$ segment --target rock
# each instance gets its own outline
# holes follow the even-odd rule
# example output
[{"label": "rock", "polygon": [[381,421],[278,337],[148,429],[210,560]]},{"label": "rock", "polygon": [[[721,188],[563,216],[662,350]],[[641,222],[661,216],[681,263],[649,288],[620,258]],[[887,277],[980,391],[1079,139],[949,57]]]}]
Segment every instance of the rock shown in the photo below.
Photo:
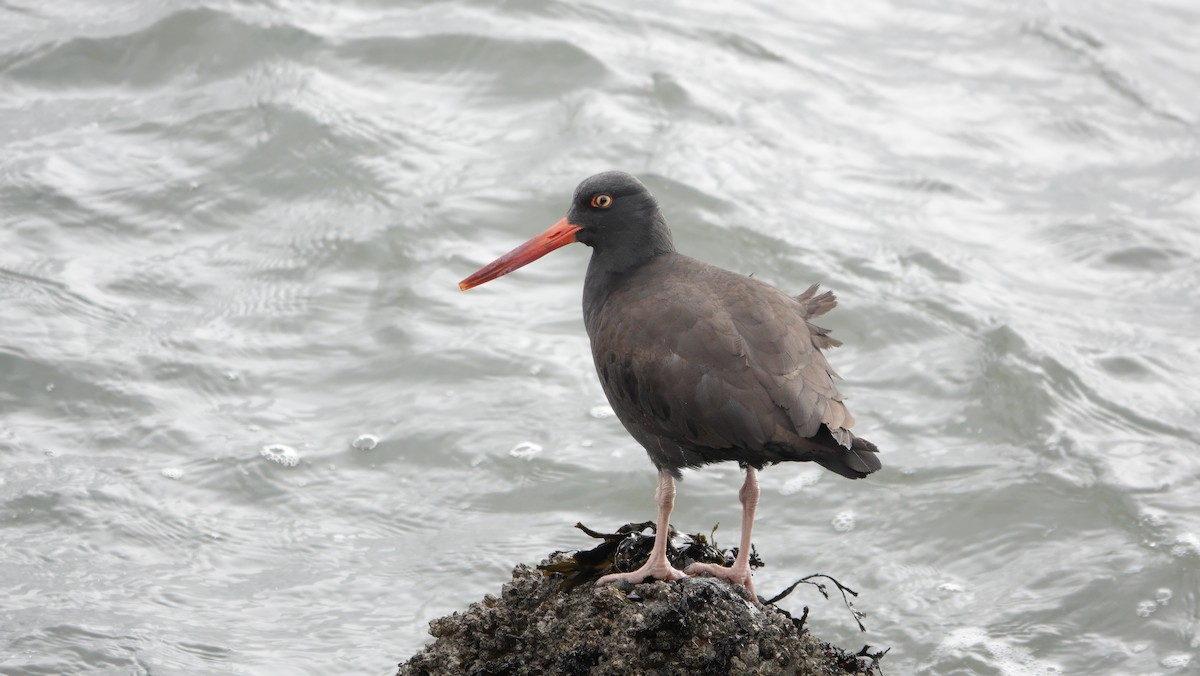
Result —
[{"label": "rock", "polygon": [[[851,654],[813,638],[799,621],[781,609],[752,600],[744,588],[711,578],[695,577],[673,582],[656,581],[634,585],[624,583],[603,587],[587,584],[565,591],[559,577],[550,577],[529,565],[518,565],[499,598],[489,595],[462,611],[430,622],[430,632],[437,640],[400,665],[399,676],[466,674],[470,675],[577,674],[605,675],[652,674],[876,674],[879,655]],[[550,567],[567,557],[558,553],[542,566]]]}]

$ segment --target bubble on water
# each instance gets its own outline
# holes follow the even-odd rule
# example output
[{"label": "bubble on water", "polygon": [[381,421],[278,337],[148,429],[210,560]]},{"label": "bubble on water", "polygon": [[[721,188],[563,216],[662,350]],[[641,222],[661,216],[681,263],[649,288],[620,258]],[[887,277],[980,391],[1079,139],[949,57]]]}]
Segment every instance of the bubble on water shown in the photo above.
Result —
[{"label": "bubble on water", "polygon": [[597,419],[602,419],[615,416],[615,413],[611,406],[607,405],[600,405],[592,408],[589,412],[590,416]]},{"label": "bubble on water", "polygon": [[45,386],[45,391],[48,392],[53,392],[55,388],[55,384],[54,383],[50,383]]},{"label": "bubble on water", "polygon": [[1180,669],[1188,667],[1191,661],[1191,656],[1186,654],[1174,654],[1163,658],[1160,662],[1160,665],[1167,668],[1176,669]]},{"label": "bubble on water", "polygon": [[262,447],[260,454],[264,457],[272,461],[288,467],[296,467],[299,463],[300,457],[297,451],[292,447],[281,444],[271,444]]},{"label": "bubble on water", "polygon": [[944,582],[938,585],[937,589],[941,591],[956,593],[961,593],[965,591],[965,587],[963,585],[953,582]]},{"label": "bubble on water", "polygon": [[835,531],[842,533],[848,532],[854,529],[856,520],[853,512],[848,511],[844,511],[837,514],[833,519],[831,523]]},{"label": "bubble on water", "polygon": [[822,470],[811,469],[803,472],[789,479],[779,490],[780,494],[785,495],[791,495],[799,492],[805,488],[815,485],[820,479],[822,474]]},{"label": "bubble on water", "polygon": [[543,368],[542,364],[533,364],[529,369],[530,375],[537,376],[542,372]]},{"label": "bubble on water", "polygon": [[379,438],[377,436],[370,434],[361,434],[352,442],[352,446],[356,449],[366,451],[371,450],[377,446],[379,442]]},{"label": "bubble on water", "polygon": [[542,446],[532,442],[521,442],[509,450],[509,455],[513,457],[528,460],[532,458],[543,450]]},{"label": "bubble on water", "polygon": [[181,479],[183,475],[183,470],[176,468],[165,468],[160,471],[160,474],[164,477],[175,480]]},{"label": "bubble on water", "polygon": [[224,378],[228,381],[235,381],[239,380],[239,376],[236,372],[230,371],[224,374]]},{"label": "bubble on water", "polygon": [[1136,610],[1138,616],[1145,618],[1150,617],[1157,609],[1157,605],[1154,601],[1146,600],[1138,602]]},{"label": "bubble on water", "polygon": [[1156,591],[1155,600],[1158,604],[1164,606],[1168,605],[1173,596],[1173,592],[1168,588],[1161,588]]}]

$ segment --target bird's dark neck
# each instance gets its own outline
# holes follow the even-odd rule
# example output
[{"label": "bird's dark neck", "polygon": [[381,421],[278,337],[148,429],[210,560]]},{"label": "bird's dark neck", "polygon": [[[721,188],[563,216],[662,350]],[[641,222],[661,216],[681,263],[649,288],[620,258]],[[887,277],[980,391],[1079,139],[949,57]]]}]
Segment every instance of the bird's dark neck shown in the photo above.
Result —
[{"label": "bird's dark neck", "polygon": [[676,253],[671,233],[660,213],[655,215],[651,227],[647,228],[643,237],[635,238],[621,238],[610,244],[594,246],[584,284],[583,305],[585,325],[590,336],[595,319],[611,292],[632,272],[661,256]]}]

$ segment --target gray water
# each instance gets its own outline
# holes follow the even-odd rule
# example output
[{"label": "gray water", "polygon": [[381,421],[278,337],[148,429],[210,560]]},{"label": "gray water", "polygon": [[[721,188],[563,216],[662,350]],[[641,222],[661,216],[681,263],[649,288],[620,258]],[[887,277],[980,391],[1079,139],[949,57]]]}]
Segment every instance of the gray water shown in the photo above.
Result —
[{"label": "gray water", "polygon": [[[653,516],[654,469],[610,414],[593,372],[578,306],[588,249],[574,246],[465,295],[456,281],[561,217],[578,180],[611,167],[637,173],[660,199],[681,251],[796,292],[819,280],[842,300],[825,322],[846,345],[830,354],[862,434],[882,447],[885,471],[853,483],[806,464],[763,471],[756,585],[766,595],[811,572],[830,573],[857,590],[869,633],[861,635],[843,608],[805,587],[781,604],[797,612],[808,604],[815,633],[847,647],[889,647],[887,674],[1200,674],[1200,6],[1192,1],[599,3],[571,1],[115,3],[0,1],[0,673],[385,674],[427,641],[426,623],[499,588],[515,564],[590,544],[571,524],[608,528]],[[686,475],[673,521],[680,529],[736,539],[738,468],[721,465]]]}]

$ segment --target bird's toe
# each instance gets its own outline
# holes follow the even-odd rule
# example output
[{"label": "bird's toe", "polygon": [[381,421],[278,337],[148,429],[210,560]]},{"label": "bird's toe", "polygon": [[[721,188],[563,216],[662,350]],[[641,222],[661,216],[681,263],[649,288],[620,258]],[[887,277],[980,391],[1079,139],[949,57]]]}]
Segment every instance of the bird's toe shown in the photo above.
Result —
[{"label": "bird's toe", "polygon": [[750,568],[747,566],[743,568],[736,565],[729,567],[708,563],[693,563],[684,570],[689,575],[706,574],[745,587],[751,594],[755,595]]},{"label": "bird's toe", "polygon": [[645,565],[635,571],[623,573],[614,573],[603,576],[597,580],[596,585],[601,586],[615,583],[624,579],[634,584],[640,584],[648,579],[672,581],[688,577],[687,573],[665,563],[661,565]]}]

